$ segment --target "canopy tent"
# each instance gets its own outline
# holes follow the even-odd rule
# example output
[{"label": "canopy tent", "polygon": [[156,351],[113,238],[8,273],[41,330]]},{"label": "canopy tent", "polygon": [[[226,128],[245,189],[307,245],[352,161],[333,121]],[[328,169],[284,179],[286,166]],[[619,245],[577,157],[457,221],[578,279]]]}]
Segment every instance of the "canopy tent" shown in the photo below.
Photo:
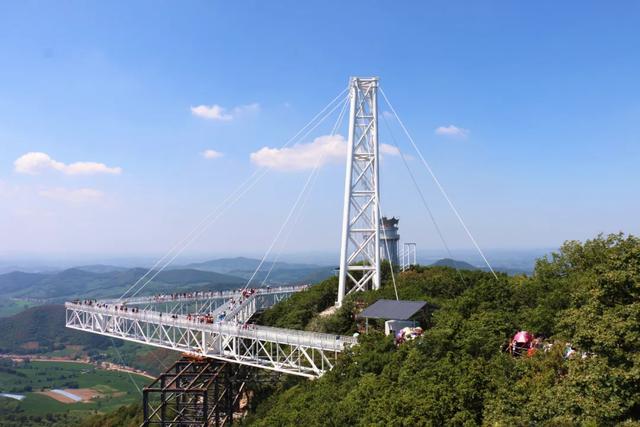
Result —
[{"label": "canopy tent", "polygon": [[528,343],[534,339],[532,338],[534,338],[532,334],[526,331],[520,331],[514,335],[513,340],[514,342],[521,343]]}]

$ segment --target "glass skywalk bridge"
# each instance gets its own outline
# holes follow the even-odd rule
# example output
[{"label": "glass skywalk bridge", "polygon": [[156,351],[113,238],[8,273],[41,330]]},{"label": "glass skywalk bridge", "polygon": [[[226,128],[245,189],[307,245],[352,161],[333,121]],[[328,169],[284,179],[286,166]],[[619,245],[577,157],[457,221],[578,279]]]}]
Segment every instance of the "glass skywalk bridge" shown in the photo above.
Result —
[{"label": "glass skywalk bridge", "polygon": [[295,293],[304,290],[305,286],[238,291],[187,293],[134,298],[126,300],[78,301],[66,303],[66,327],[148,345],[180,351],[191,355],[205,357],[312,378],[318,377],[333,367],[339,353],[358,342],[352,337],[262,326],[246,323],[254,314],[267,308]]}]

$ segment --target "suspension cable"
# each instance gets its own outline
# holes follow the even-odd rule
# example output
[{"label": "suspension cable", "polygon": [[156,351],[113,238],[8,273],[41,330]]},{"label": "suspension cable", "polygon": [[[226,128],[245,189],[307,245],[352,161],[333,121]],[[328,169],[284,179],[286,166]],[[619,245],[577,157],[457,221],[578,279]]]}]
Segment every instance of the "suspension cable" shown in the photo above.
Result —
[{"label": "suspension cable", "polygon": [[481,256],[496,280],[498,280],[497,275],[470,231],[456,208],[436,176],[428,162],[427,162],[410,134],[387,97],[383,89],[379,88],[387,104],[397,120],[413,147],[441,193],[447,202],[473,244],[478,252]]},{"label": "suspension cable", "polygon": [[[237,187],[211,212],[182,239],[178,242],[162,257],[142,276],[129,288],[122,294],[119,300],[123,299],[125,295],[133,289],[149,275],[160,264],[175,251],[182,246],[189,245],[191,242],[190,237],[202,227],[208,228],[211,224],[207,224],[210,220],[227,201],[240,191],[244,186],[249,184],[253,178],[259,174],[261,179],[267,172],[262,168],[254,171],[242,184]],[[302,132],[315,121],[332,105],[340,98],[342,97],[347,89],[344,89],[332,100],[304,126],[281,147],[284,148],[294,142]],[[165,265],[161,270],[167,267]],[[174,257],[169,263],[174,259]]]},{"label": "suspension cable", "polygon": [[117,348],[114,339],[110,337],[112,344],[113,349],[115,350],[122,366],[125,367],[126,372],[130,380],[136,389],[137,389],[138,393],[142,395],[142,391],[138,385],[133,378],[129,370],[129,365],[126,364],[121,354]]},{"label": "suspension cable", "polygon": [[[439,225],[436,220],[434,215],[430,207],[422,190],[418,184],[414,174],[410,167],[402,150],[401,150],[393,132],[385,116],[383,115],[383,120],[386,126],[392,142],[396,148],[409,175],[415,188],[418,193],[432,223],[450,259],[454,259],[449,246],[446,241]],[[456,269],[463,284],[466,283],[459,269]]]},{"label": "suspension cable", "polygon": [[281,225],[276,235],[267,250],[262,257],[258,265],[243,288],[243,290],[247,288],[258,272],[273,249],[273,248],[293,215],[299,204],[302,197],[309,185],[320,163],[319,159],[316,164],[312,171],[309,175],[303,187],[297,197],[293,205],[289,211],[287,216]]},{"label": "suspension cable", "polygon": [[[173,253],[175,254],[164,263],[162,267],[153,274],[131,297],[136,295],[186,249],[186,247],[203,234],[222,214],[229,207],[234,204],[260,180],[269,172],[269,169],[263,167],[253,172],[251,176],[229,194],[221,203],[181,240],[175,245],[161,258],[141,277],[128,289],[123,293],[119,300],[123,299],[125,295],[135,288],[142,281],[153,272],[155,268],[165,260]],[[285,148],[294,142],[303,139],[328,117],[342,103],[338,102],[332,109],[331,107],[337,100],[341,99],[347,90],[346,87],[318,113],[281,147],[281,149]],[[229,203],[230,199],[234,198],[240,192],[240,197],[237,197]],[[331,108],[329,112],[325,114],[325,112]],[[309,128],[316,121],[315,125]],[[324,117],[320,118],[324,113]]]},{"label": "suspension cable", "polygon": [[[194,236],[175,254],[140,287],[131,297],[135,296],[149,283],[158,275],[176,258],[185,250],[188,245],[198,238],[218,219],[231,207],[236,203],[264,177],[269,171],[269,169],[263,169],[264,173],[254,180],[249,187],[245,188],[234,200],[224,205],[221,211],[203,228]],[[318,126],[342,104],[338,103],[320,119],[321,120],[308,130],[298,139],[303,139]]]},{"label": "suspension cable", "polygon": [[[327,154],[322,154],[317,160],[305,183],[297,197],[287,216],[278,231],[267,250],[263,256],[260,262],[242,290],[246,289],[251,282],[255,277],[269,255],[282,234],[300,203],[314,177],[317,173],[326,155]],[[338,123],[341,119],[342,114],[344,111],[348,98],[348,96],[344,103],[342,111],[340,113],[332,131],[331,135],[334,134]],[[262,284],[264,284],[263,280]]]},{"label": "suspension cable", "polygon": [[[319,174],[319,170],[318,168],[309,186],[305,196],[295,217],[292,226],[288,229],[283,242],[279,250],[266,275],[262,281],[261,286],[265,285],[273,270],[276,264],[279,260],[284,250],[288,243],[293,231],[299,222],[302,216],[302,213],[310,197],[311,192],[317,180]],[[341,125],[343,121],[345,111],[349,101],[349,97],[346,97],[343,107],[332,129],[331,135],[335,135],[337,130]]]}]

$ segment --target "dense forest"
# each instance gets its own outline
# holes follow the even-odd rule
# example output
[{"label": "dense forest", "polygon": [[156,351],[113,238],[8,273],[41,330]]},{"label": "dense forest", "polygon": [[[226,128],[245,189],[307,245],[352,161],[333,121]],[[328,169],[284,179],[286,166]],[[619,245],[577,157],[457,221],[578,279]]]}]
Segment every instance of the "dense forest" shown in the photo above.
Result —
[{"label": "dense forest", "polygon": [[[396,346],[392,338],[375,331],[359,337],[359,345],[344,354],[336,367],[318,380],[311,381],[288,378],[256,392],[252,410],[242,423],[259,426],[296,425],[314,426],[379,425],[417,426],[424,425],[615,425],[640,425],[640,238],[619,234],[599,237],[582,243],[573,241],[565,243],[559,251],[539,260],[532,276],[493,276],[483,271],[459,271],[446,267],[417,268],[396,276],[400,299],[425,300],[429,302],[428,316],[423,319],[425,332],[421,338]],[[330,279],[279,304],[263,314],[261,321],[266,324],[339,333],[353,333],[356,329],[355,308],[382,298],[395,298],[388,267],[384,273],[385,285],[380,291],[355,294],[336,314],[320,317],[319,313],[335,301],[337,280]],[[549,351],[538,351],[531,357],[514,357],[504,351],[509,339],[517,330],[528,330],[544,338]],[[565,357],[568,342],[576,352],[573,357]]]},{"label": "dense forest", "polygon": [[[259,403],[249,423],[257,425],[475,425],[479,424],[522,425],[542,423],[602,425],[640,419],[640,239],[613,234],[585,242],[566,242],[558,252],[538,261],[533,277],[500,275],[497,281],[490,274],[474,271],[457,272],[447,268],[419,268],[397,277],[398,291],[402,299],[423,299],[438,307],[427,321],[425,333],[421,339],[397,347],[380,333],[361,337],[359,346],[343,357],[339,366],[318,381],[303,381]],[[336,287],[327,281],[312,294],[295,296],[263,317],[265,321],[283,326],[303,326],[322,330],[330,326],[336,332],[348,333],[354,330],[352,303],[325,320],[313,315],[332,299],[320,290]],[[502,350],[514,332],[523,329],[543,336],[555,345],[547,352],[540,352],[530,358],[514,358]],[[393,290],[388,280],[383,290],[354,296],[369,302],[382,298],[393,298]],[[588,356],[565,359],[562,352],[567,342]]]}]

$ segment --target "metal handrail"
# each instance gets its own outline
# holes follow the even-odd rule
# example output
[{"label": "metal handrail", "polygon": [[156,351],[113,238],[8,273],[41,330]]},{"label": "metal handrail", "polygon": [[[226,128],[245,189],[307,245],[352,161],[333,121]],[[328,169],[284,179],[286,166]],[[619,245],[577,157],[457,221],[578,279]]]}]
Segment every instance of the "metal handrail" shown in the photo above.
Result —
[{"label": "metal handrail", "polygon": [[143,310],[139,312],[133,312],[129,309],[125,311],[111,307],[99,307],[92,305],[67,302],[65,306],[70,309],[121,317],[131,320],[139,320],[143,322],[188,328],[195,330],[236,336],[246,338],[258,338],[283,344],[303,344],[313,347],[341,351],[347,346],[358,344],[355,337],[272,327],[257,325],[249,325],[226,321],[211,323],[200,322],[199,316],[194,316],[192,320],[188,320],[185,315],[174,315],[177,317],[162,316],[160,312],[150,310]]},{"label": "metal handrail", "polygon": [[[192,301],[208,299],[216,299],[229,298],[242,293],[242,289],[233,289],[235,290],[215,291],[207,291],[189,292],[184,296],[185,293],[167,294],[147,296],[143,296],[121,299],[110,299],[98,300],[97,303],[116,304],[129,304],[152,303],[162,303],[180,301]],[[273,293],[287,293],[298,292],[307,289],[310,285],[283,285],[272,288],[256,288],[256,292],[272,294]]]}]

